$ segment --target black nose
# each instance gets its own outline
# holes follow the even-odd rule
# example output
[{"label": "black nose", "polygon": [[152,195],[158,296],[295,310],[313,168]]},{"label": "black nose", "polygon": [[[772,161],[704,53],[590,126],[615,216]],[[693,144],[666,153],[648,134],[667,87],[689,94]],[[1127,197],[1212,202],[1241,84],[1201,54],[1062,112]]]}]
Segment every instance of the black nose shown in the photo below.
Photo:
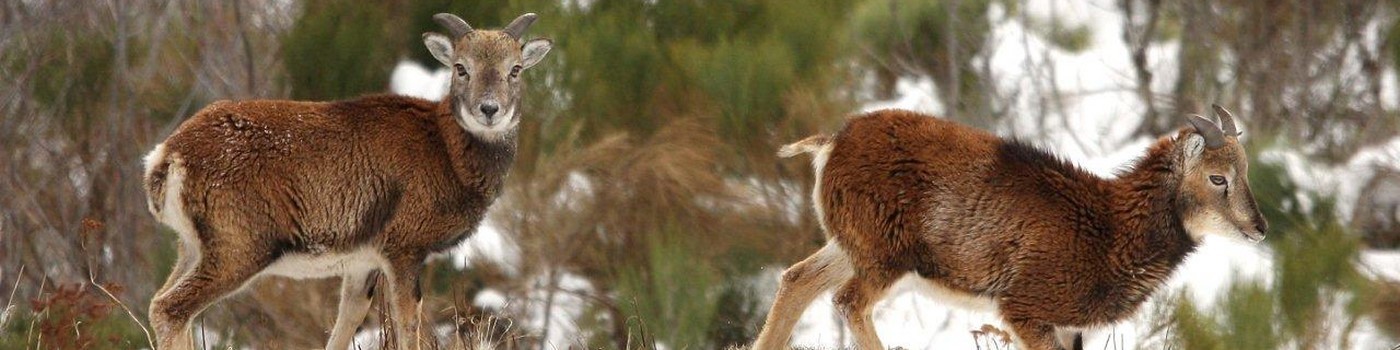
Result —
[{"label": "black nose", "polygon": [[482,114],[486,117],[492,117],[499,109],[498,105],[492,104],[482,104],[479,108]]},{"label": "black nose", "polygon": [[1258,233],[1263,234],[1267,233],[1268,227],[1269,226],[1267,222],[1263,220],[1260,220],[1255,223],[1256,229],[1260,232]]}]

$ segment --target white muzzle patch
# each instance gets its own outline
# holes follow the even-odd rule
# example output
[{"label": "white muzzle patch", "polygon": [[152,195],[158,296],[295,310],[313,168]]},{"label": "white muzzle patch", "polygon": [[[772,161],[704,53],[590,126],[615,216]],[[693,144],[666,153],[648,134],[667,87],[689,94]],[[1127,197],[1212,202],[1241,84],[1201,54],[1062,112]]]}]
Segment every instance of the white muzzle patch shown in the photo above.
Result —
[{"label": "white muzzle patch", "polygon": [[515,114],[516,110],[513,106],[503,112],[489,125],[485,124],[477,115],[471,113],[470,109],[458,106],[457,122],[469,132],[483,139],[491,141],[497,141],[502,139],[516,128],[518,121]]}]

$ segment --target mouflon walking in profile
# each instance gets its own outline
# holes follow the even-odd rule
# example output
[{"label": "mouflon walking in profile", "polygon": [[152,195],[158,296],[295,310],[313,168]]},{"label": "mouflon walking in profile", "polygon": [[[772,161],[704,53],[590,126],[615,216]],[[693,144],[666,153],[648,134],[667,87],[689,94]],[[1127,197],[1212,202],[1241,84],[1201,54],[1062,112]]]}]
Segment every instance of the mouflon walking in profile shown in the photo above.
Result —
[{"label": "mouflon walking in profile", "polygon": [[1140,307],[1208,233],[1259,241],[1268,229],[1247,182],[1248,160],[1232,115],[1220,106],[1213,107],[1221,125],[1199,116],[1188,116],[1189,127],[1154,142],[1136,163],[1113,179],[1099,178],[1056,156],[1020,141],[1003,139],[982,130],[908,111],[885,110],[854,117],[834,136],[817,135],[781,148],[780,156],[813,153],[816,181],[812,196],[817,217],[829,240],[825,247],[784,271],[775,301],[753,349],[760,350],[785,349],[796,321],[818,294],[834,288],[834,303],[860,349],[883,349],[872,322],[872,307],[895,281],[909,274],[916,275],[943,300],[997,311],[1022,349],[1075,348],[1081,330],[1124,320]]}]

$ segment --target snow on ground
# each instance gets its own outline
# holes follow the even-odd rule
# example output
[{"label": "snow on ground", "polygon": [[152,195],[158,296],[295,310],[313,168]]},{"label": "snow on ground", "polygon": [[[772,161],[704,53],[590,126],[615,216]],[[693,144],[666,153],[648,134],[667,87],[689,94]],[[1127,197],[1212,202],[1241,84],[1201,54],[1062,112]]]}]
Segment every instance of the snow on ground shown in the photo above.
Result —
[{"label": "snow on ground", "polygon": [[[994,312],[978,311],[941,301],[924,292],[921,281],[910,276],[896,284],[884,301],[877,304],[874,313],[877,331],[888,347],[900,346],[910,349],[973,349],[978,345],[970,333],[986,323],[1007,330]],[[1198,251],[1187,259],[1158,295],[1174,295],[1183,290],[1200,306],[1209,309],[1236,278],[1250,278],[1270,283],[1273,259],[1264,247],[1232,239],[1209,237]],[[829,293],[817,299],[799,321],[792,343],[799,346],[826,347],[851,339],[838,320]],[[1091,348],[1105,346],[1113,336],[1112,344],[1121,344],[1126,349],[1135,349],[1151,326],[1150,314],[1142,311],[1136,319],[1086,334],[1086,342]],[[783,268],[775,267],[767,270],[773,285],[763,289],[775,290]],[[1400,264],[1400,253],[1396,255],[1385,263]],[[1154,305],[1145,305],[1142,310],[1151,310]],[[984,339],[980,345],[988,346]]]}]

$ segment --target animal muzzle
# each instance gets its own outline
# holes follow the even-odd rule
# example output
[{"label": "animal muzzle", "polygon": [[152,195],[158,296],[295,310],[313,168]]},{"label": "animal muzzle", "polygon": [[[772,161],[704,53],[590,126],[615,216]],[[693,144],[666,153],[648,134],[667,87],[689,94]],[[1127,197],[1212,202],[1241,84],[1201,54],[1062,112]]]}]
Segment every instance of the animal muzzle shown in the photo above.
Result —
[{"label": "animal muzzle", "polygon": [[1266,219],[1260,214],[1256,212],[1253,219],[1250,221],[1253,227],[1241,228],[1242,233],[1250,242],[1261,242],[1265,237],[1268,230],[1268,224]]},{"label": "animal muzzle", "polygon": [[499,104],[494,102],[484,102],[479,105],[478,109],[485,125],[489,126],[495,123],[497,119],[496,115],[500,108]]},{"label": "animal muzzle", "polygon": [[1261,214],[1254,221],[1254,227],[1257,231],[1261,237],[1267,234],[1269,226],[1266,219],[1265,220]]}]

